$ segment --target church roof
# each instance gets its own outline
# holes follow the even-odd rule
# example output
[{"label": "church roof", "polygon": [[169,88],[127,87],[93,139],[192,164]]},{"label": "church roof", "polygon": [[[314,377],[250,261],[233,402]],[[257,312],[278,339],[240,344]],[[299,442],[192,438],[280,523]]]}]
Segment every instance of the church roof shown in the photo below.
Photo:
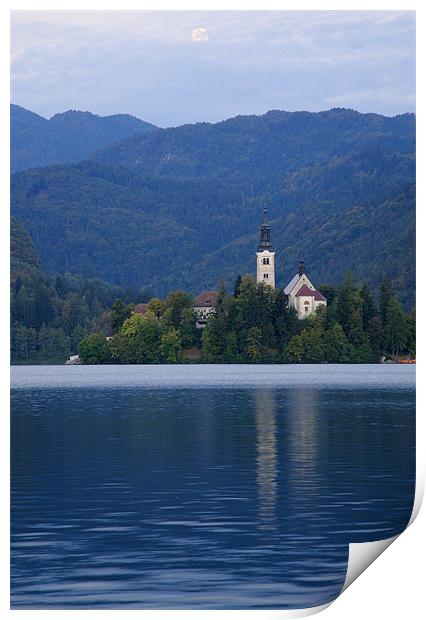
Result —
[{"label": "church roof", "polygon": [[206,291],[199,294],[194,300],[192,305],[196,307],[213,307],[215,304],[219,295],[219,291]]},{"label": "church roof", "polygon": [[297,283],[300,277],[298,273],[297,273],[287,285],[284,290],[285,295],[289,295]]},{"label": "church roof", "polygon": [[314,291],[309,288],[305,283],[298,292],[297,291],[296,297],[303,296],[310,296],[315,298],[315,293],[317,293],[317,291]]},{"label": "church roof", "polygon": [[148,309],[148,304],[146,303],[137,303],[134,308],[134,312],[137,314],[144,314]]},{"label": "church roof", "polygon": [[326,299],[319,291],[315,290],[314,293],[315,293],[314,298],[317,301],[326,301]]}]

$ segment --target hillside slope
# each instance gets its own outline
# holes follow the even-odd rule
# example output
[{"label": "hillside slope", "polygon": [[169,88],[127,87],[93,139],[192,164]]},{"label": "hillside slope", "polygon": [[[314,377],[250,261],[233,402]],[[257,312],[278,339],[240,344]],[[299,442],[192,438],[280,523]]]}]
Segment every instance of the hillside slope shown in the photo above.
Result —
[{"label": "hillside slope", "polygon": [[216,124],[200,123],[165,129],[157,129],[147,134],[135,136],[106,148],[92,156],[100,163],[132,167],[154,176],[186,178],[197,177],[209,177],[240,184],[247,193],[257,193],[259,188],[287,173],[300,170],[307,166],[320,165],[334,158],[346,157],[356,153],[379,157],[384,153],[415,153],[415,116],[411,114],[388,117],[375,114],[362,114],[352,110],[338,108],[318,113],[273,111],[260,116],[239,116]]},{"label": "hillside slope", "polygon": [[71,111],[55,115],[49,120],[19,106],[11,104],[11,168],[12,172],[49,164],[75,162],[86,158],[94,152],[99,149],[138,133],[143,133],[154,128],[151,124],[128,115],[115,115],[103,117],[95,115],[89,112]]}]

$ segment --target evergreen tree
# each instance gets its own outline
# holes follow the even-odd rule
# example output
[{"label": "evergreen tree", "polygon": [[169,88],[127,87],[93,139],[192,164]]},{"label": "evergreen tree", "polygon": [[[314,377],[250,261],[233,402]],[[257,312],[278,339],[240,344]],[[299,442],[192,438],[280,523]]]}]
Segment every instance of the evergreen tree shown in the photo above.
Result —
[{"label": "evergreen tree", "polygon": [[223,353],[226,347],[227,342],[226,335],[226,326],[223,318],[213,316],[208,319],[206,327],[203,329],[202,338],[202,349],[203,359],[208,362],[219,362],[223,361]]},{"label": "evergreen tree", "polygon": [[238,297],[239,293],[240,293],[240,289],[242,281],[242,278],[240,274],[238,274],[234,285],[234,297]]},{"label": "evergreen tree", "polygon": [[351,361],[351,346],[348,341],[342,326],[335,320],[333,324],[324,334],[324,353],[326,361],[333,363],[342,363]]},{"label": "evergreen tree", "polygon": [[409,332],[406,318],[400,304],[399,303],[394,296],[391,296],[388,301],[386,309],[386,319],[383,331],[383,343],[385,351],[393,354],[391,355],[398,355],[400,351],[404,350],[408,340]]},{"label": "evergreen tree", "polygon": [[121,328],[123,324],[131,315],[133,309],[131,305],[126,305],[122,299],[117,299],[112,306],[110,319],[112,331],[115,335]]},{"label": "evergreen tree", "polygon": [[370,322],[378,313],[375,301],[370,289],[367,283],[364,283],[360,291],[360,295],[362,304],[362,326],[364,331],[368,331]]},{"label": "evergreen tree", "polygon": [[416,353],[416,311],[413,309],[411,313],[407,317],[407,345],[406,343],[407,350],[411,356],[415,357]]},{"label": "evergreen tree", "polygon": [[379,290],[379,300],[380,316],[383,328],[385,328],[387,321],[387,317],[389,304],[390,300],[394,297],[393,287],[391,281],[389,277],[385,277],[380,285]]}]

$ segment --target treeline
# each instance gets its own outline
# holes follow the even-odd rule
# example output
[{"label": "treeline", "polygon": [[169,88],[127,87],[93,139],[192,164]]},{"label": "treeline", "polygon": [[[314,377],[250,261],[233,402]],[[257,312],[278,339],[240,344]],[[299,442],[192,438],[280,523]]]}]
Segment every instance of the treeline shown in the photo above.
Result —
[{"label": "treeline", "polygon": [[[11,363],[62,363],[77,350],[78,343],[91,332],[100,330],[107,333],[110,328],[109,309],[118,295],[128,298],[135,293],[126,292],[120,287],[113,287],[98,279],[87,279],[69,274],[50,279],[41,273],[20,274],[11,282]],[[148,291],[141,291],[138,301],[145,301],[149,296]]]},{"label": "treeline", "polygon": [[120,298],[115,302],[110,313],[110,325],[113,336],[107,339],[104,332],[95,333],[82,340],[78,346],[78,354],[83,362],[92,364],[109,363],[136,364],[151,363],[177,363],[185,360],[184,351],[201,345],[201,332],[196,327],[196,314],[193,308],[191,295],[181,291],[172,292],[164,301],[154,297],[148,302],[146,310],[143,314],[135,314],[133,304],[125,304]]},{"label": "treeline", "polygon": [[319,288],[328,300],[327,307],[318,309],[315,315],[298,321],[295,310],[288,305],[288,299],[282,290],[256,283],[252,276],[238,277],[232,296],[221,289],[217,302],[215,315],[208,319],[206,327],[202,330],[195,328],[196,316],[191,304],[191,296],[181,291],[173,292],[163,301],[157,298],[151,299],[142,315],[133,313],[133,307],[119,299],[115,303],[109,316],[113,336],[107,339],[102,331],[90,335],[79,342],[78,351],[83,363],[177,363],[191,360],[209,363],[376,363],[384,356],[395,356],[402,353],[415,354],[415,313],[406,314],[396,297],[389,279],[383,281],[379,289],[378,303],[367,285],[358,287],[349,273],[340,287],[324,286]]}]

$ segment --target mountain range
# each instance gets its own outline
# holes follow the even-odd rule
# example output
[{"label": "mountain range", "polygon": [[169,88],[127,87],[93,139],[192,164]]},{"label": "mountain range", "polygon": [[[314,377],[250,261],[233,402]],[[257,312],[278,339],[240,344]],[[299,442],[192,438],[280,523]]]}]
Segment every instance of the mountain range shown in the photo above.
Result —
[{"label": "mountain range", "polygon": [[129,115],[113,115],[103,117],[86,112],[70,110],[66,112],[54,115],[50,120],[17,105],[11,104],[11,169],[12,173],[20,170],[57,163],[66,163],[75,162],[86,158],[99,149],[115,142],[129,137],[137,133],[143,133],[153,128],[151,124]]},{"label": "mountain range", "polygon": [[[401,300],[407,308],[414,304],[415,200],[415,117],[412,113],[389,117],[337,108],[321,113],[272,111],[260,116],[241,116],[215,124],[203,123],[163,129],[144,124],[131,135],[115,138],[105,128],[103,144],[96,143],[93,133],[74,128],[83,153],[78,163],[64,163],[63,154],[55,160],[55,165],[32,168],[39,154],[29,142],[27,158],[33,162],[12,177],[12,213],[31,235],[46,271],[56,273],[70,272],[104,279],[121,286],[148,287],[160,296],[177,287],[195,292],[216,287],[220,278],[231,288],[237,273],[254,272],[254,256],[264,203],[268,205],[276,256],[278,285],[283,285],[294,274],[299,259],[304,257],[309,275],[316,283],[338,283],[349,269],[357,279],[376,287],[384,276],[390,275]],[[39,121],[21,108],[17,120],[27,117],[36,126]],[[19,152],[12,132],[12,152]],[[74,112],[52,117],[49,124],[58,116],[89,114]],[[70,132],[73,124],[63,121]]]}]

